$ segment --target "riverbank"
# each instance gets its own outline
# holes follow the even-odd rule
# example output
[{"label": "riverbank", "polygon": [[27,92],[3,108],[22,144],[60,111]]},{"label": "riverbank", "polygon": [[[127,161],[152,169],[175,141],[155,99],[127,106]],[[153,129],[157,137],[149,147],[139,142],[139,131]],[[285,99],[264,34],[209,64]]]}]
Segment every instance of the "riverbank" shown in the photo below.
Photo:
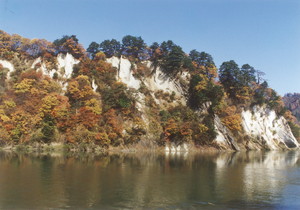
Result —
[{"label": "riverbank", "polygon": [[151,145],[137,144],[125,146],[109,147],[105,148],[100,146],[92,143],[69,144],[53,142],[48,144],[35,142],[31,144],[5,145],[0,147],[0,151],[7,151],[31,153],[58,153],[69,152],[73,153],[77,152],[86,153],[98,153],[96,154],[105,153],[129,153],[152,152],[175,153],[194,153],[204,151],[211,151],[215,152],[222,151],[234,151],[232,150],[226,150],[223,148],[218,148],[214,146],[203,146],[185,145],[184,149],[180,150],[179,147],[175,148],[174,146],[163,146]]},{"label": "riverbank", "polygon": [[[120,146],[114,147],[113,146],[107,147],[102,147],[93,143],[88,143],[70,144],[54,142],[47,144],[48,143],[33,142],[35,143],[27,144],[29,143],[24,144],[12,145],[14,144],[0,146],[0,151],[14,152],[35,153],[85,153],[89,154],[118,153],[173,153],[184,154],[188,153],[211,152],[222,152],[220,151],[236,152],[236,150],[228,149],[229,148],[219,146],[214,144],[210,145],[206,145],[196,146],[192,144],[184,144],[180,146],[169,145],[165,146],[160,146],[153,144],[150,145],[141,143],[124,146]],[[255,149],[244,149],[240,151],[269,151],[268,149],[259,148]],[[299,150],[298,148],[290,149],[279,148],[278,151],[282,151]]]}]

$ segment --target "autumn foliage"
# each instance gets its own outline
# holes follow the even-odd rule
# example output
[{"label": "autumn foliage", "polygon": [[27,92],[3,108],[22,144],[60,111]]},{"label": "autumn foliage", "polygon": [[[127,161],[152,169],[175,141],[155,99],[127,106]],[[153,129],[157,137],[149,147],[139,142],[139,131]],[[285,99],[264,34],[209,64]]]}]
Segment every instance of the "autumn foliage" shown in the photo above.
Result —
[{"label": "autumn foliage", "polygon": [[[216,114],[220,117],[223,124],[236,135],[242,132],[241,120],[241,111],[255,105],[265,105],[274,110],[280,115],[284,115],[296,137],[300,139],[300,129],[294,116],[284,109],[284,105],[280,96],[263,80],[261,72],[246,64],[240,66],[232,60],[223,63],[218,70],[211,55],[207,53],[194,50],[187,54],[177,45],[170,40],[148,46],[141,37],[126,35],[121,42],[114,39],[104,41],[100,43],[92,42],[86,52],[75,35],[66,35],[52,42],[41,39],[30,39],[0,31],[0,60],[9,60],[14,66],[14,70],[10,72],[0,64],[0,143],[12,144],[59,141],[70,144],[93,143],[104,147],[134,144],[149,138],[161,145],[172,143],[179,145],[186,142],[197,145],[211,144],[216,137],[214,121]],[[117,69],[105,60],[113,56],[128,58],[132,65],[132,72],[134,77],[141,80],[141,88],[135,91],[116,79]],[[185,92],[186,104],[179,100],[176,92],[169,93],[162,91],[150,91],[143,82],[155,74],[159,67],[165,79],[176,80]],[[59,73],[57,62],[58,54],[70,54],[80,62],[73,66],[73,71],[69,78],[63,78]],[[44,75],[45,69],[54,72],[51,77]],[[151,61],[151,67],[147,66],[146,60]],[[186,79],[182,79],[181,75],[186,75]],[[145,105],[141,111],[141,104]]]}]

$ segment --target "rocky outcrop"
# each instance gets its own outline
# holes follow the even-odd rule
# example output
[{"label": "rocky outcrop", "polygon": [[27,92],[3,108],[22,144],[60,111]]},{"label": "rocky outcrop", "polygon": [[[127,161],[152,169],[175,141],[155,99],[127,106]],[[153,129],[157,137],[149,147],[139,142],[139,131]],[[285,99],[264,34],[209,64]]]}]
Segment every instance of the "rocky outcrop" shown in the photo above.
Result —
[{"label": "rocky outcrop", "polygon": [[[270,150],[285,149],[291,149],[298,148],[299,144],[293,135],[287,121],[282,117],[278,117],[275,112],[264,107],[255,106],[250,110],[244,110],[241,114],[243,131],[237,135],[233,135],[222,123],[218,116],[214,117],[215,130],[217,134],[216,138],[214,142],[220,149],[241,150],[245,149],[250,150],[255,150],[266,149]],[[186,89],[178,80],[185,81],[187,84],[190,76],[186,73],[182,73],[175,79],[171,79],[163,73],[159,67],[155,70],[154,74],[139,79],[134,76],[133,71],[136,67],[128,59],[113,57],[106,60],[117,68],[118,72],[116,76],[116,79],[124,83],[130,88],[138,90],[141,86],[143,84],[153,93],[157,91],[162,91],[170,94],[175,92],[176,100],[172,103],[176,104],[180,103],[184,105],[186,104]],[[139,92],[137,107],[142,114],[144,121],[149,122],[145,113],[146,108],[144,95]],[[163,108],[163,101],[152,94],[152,96],[159,107]],[[179,151],[180,149],[173,146],[168,146],[165,151]],[[144,63],[152,72],[151,62],[147,61]]]},{"label": "rocky outcrop", "polygon": [[226,128],[222,123],[219,117],[216,115],[214,119],[215,130],[217,134],[217,136],[214,142],[222,149],[228,149],[240,151],[240,148],[235,140],[234,136],[232,134],[229,129]]},{"label": "rocky outcrop", "polygon": [[217,136],[214,142],[222,149],[245,150],[258,150],[265,149],[269,150],[288,149],[294,149],[299,148],[300,145],[293,135],[289,126],[285,118],[277,116],[274,110],[271,110],[265,107],[255,106],[250,110],[246,110],[242,111],[241,115],[242,119],[242,125],[243,131],[238,134],[234,136],[222,123],[218,116],[215,116],[215,129],[217,133]]},{"label": "rocky outcrop", "polygon": [[241,113],[242,119],[242,124],[244,132],[244,136],[246,136],[246,147],[249,149],[254,149],[258,146],[265,149],[274,150],[281,148],[289,148],[291,149],[299,147],[299,144],[293,135],[289,126],[285,118],[281,116],[281,117],[277,116],[274,110],[271,110],[265,107],[254,106],[252,110],[246,110]]},{"label": "rocky outcrop", "polygon": [[8,61],[4,60],[0,60],[0,65],[4,68],[8,69],[7,75],[7,79],[11,78],[10,77],[11,72],[15,71],[14,70],[14,67],[12,63]]},{"label": "rocky outcrop", "polygon": [[123,57],[119,58],[115,57],[110,57],[112,58],[107,59],[107,62],[111,63],[113,67],[117,68],[118,71],[116,77],[117,80],[122,82],[126,84],[129,88],[139,89],[141,84],[141,81],[137,79],[133,76],[132,68],[132,64],[131,63],[128,59],[124,59]]},{"label": "rocky outcrop", "polygon": [[[175,95],[180,103],[186,105],[185,95],[185,91],[182,85],[180,84],[179,79],[185,80],[190,76],[185,72],[180,75],[178,79],[173,79],[164,74],[161,69],[157,67],[154,73],[150,75],[139,79],[134,76],[133,69],[137,67],[127,59],[122,57],[120,58],[116,57],[112,57],[108,59],[107,58],[107,62],[111,63],[113,67],[117,68],[117,72],[116,79],[126,84],[130,88],[138,90],[141,86],[142,83],[145,87],[153,93],[158,91],[162,91],[169,94],[175,94]],[[150,61],[145,61],[144,64],[150,71],[154,71]],[[154,97],[155,101],[160,105],[161,101]]]},{"label": "rocky outcrop", "polygon": [[[42,72],[43,72],[43,74],[53,78],[54,74],[56,73],[59,78],[59,82],[61,85],[64,91],[66,91],[67,85],[67,80],[70,79],[73,72],[74,65],[79,64],[80,61],[74,58],[71,54],[67,53],[68,54],[59,54],[57,57],[56,68],[50,69],[47,68],[45,64],[40,57],[34,60],[34,61],[31,66],[31,68],[35,68],[38,63],[39,65],[40,66],[36,69],[38,70]],[[97,88],[94,83],[93,86],[94,91]]]}]

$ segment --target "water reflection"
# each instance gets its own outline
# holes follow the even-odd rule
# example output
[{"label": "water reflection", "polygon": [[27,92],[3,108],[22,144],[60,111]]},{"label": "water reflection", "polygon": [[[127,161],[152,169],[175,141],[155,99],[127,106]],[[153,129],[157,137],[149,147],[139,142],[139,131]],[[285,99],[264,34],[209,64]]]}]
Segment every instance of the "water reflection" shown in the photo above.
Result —
[{"label": "water reflection", "polygon": [[72,155],[42,155],[34,154],[0,153],[0,208],[28,208],[32,209],[51,208],[115,208],[119,209],[134,208],[184,208],[197,209],[201,207],[210,208],[260,207],[269,208],[292,206],[300,205],[297,201],[300,196],[299,151],[287,152],[274,151],[274,152],[221,153],[181,154],[123,154],[101,155],[86,155],[82,154]]}]

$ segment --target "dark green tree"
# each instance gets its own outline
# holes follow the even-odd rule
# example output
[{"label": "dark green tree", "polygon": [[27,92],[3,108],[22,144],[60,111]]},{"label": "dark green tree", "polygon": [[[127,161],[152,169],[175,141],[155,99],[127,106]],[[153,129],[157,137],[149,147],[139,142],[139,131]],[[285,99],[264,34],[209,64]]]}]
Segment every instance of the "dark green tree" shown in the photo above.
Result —
[{"label": "dark green tree", "polygon": [[100,44],[100,51],[104,52],[106,56],[106,57],[111,58],[109,57],[115,56],[119,57],[120,55],[121,50],[121,46],[120,42],[114,39],[110,39],[112,40],[105,40],[101,43]]},{"label": "dark green tree", "polygon": [[101,50],[99,49],[100,45],[98,43],[94,42],[92,42],[87,49],[87,51],[92,58],[94,58],[94,56]]},{"label": "dark green tree", "polygon": [[128,35],[122,38],[122,54],[126,56],[131,56],[140,60],[141,60],[145,59],[145,55],[147,46],[146,45],[144,41],[141,37],[131,36],[132,35]]},{"label": "dark green tree", "polygon": [[192,61],[196,63],[198,67],[202,66],[206,67],[215,66],[215,64],[211,55],[205,52],[198,52],[198,51],[194,49],[195,50],[190,51],[189,57],[190,57]]},{"label": "dark green tree", "polygon": [[256,82],[256,78],[255,73],[256,75],[256,70],[251,66],[249,64],[245,64],[241,67],[241,71],[240,82],[241,82],[243,86],[251,86],[251,83],[255,83]]},{"label": "dark green tree", "polygon": [[219,79],[222,85],[223,85],[226,92],[229,93],[229,97],[233,98],[235,97],[236,89],[237,88],[240,86],[239,81],[240,75],[241,77],[241,72],[238,66],[235,61],[231,60],[227,62],[223,62],[219,69]]},{"label": "dark green tree", "polygon": [[268,88],[268,84],[265,80],[263,83],[259,85],[259,86],[254,92],[254,98],[255,104],[261,105],[265,103],[266,101],[266,92]]},{"label": "dark green tree", "polygon": [[204,103],[209,102],[213,103],[211,105],[212,108],[220,104],[221,101],[224,95],[224,91],[222,87],[222,86],[214,84],[214,82],[210,80],[207,81],[205,86],[204,86],[200,89],[197,88],[198,85],[205,80],[204,76],[200,74],[193,74],[190,81],[189,94],[189,99],[188,97],[189,106],[194,109],[198,109],[202,107]]},{"label": "dark green tree", "polygon": [[71,39],[76,43],[78,44],[78,40],[79,41],[76,36],[77,35],[73,35],[69,36],[68,35],[64,35],[61,39],[56,39],[53,43],[54,45],[58,47],[63,45],[67,40]]},{"label": "dark green tree", "polygon": [[183,70],[184,69],[190,68],[192,67],[191,62],[192,61],[188,58],[187,57],[180,46],[174,45],[171,49],[167,54],[165,50],[165,53],[163,53],[162,57],[159,63],[159,65],[164,72],[168,75],[171,76],[175,76],[178,72]]},{"label": "dark green tree", "polygon": [[167,41],[165,41],[161,43],[160,48],[163,55],[163,56],[167,56],[173,49],[175,47],[177,47],[176,43],[175,45],[173,41],[169,40]]}]

